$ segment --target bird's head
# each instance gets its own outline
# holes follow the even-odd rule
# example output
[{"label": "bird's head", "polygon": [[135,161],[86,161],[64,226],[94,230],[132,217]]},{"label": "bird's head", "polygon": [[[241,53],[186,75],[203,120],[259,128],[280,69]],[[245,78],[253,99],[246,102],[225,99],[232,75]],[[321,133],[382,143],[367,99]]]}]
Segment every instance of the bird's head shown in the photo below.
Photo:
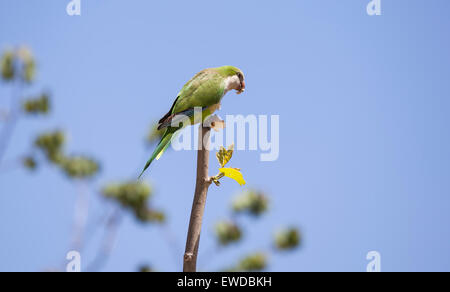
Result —
[{"label": "bird's head", "polygon": [[233,90],[233,89],[237,91],[237,94],[240,94],[245,91],[245,77],[242,71],[238,68],[231,66],[224,66],[222,67],[216,68],[216,69],[221,75],[225,77],[225,89],[226,91]]}]

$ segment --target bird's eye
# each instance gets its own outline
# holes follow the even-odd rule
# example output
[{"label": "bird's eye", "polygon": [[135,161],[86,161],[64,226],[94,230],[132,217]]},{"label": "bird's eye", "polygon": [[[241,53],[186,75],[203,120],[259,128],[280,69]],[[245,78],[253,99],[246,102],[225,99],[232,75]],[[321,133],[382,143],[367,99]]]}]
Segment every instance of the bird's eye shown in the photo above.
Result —
[{"label": "bird's eye", "polygon": [[243,80],[243,76],[242,75],[239,71],[237,74],[238,78],[242,81]]}]

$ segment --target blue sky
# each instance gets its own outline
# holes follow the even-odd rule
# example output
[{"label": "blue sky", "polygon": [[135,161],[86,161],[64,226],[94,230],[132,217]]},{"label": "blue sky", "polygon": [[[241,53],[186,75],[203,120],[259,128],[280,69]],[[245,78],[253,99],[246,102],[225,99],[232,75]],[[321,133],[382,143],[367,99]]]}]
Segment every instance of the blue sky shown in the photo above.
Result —
[{"label": "blue sky", "polygon": [[[183,83],[200,69],[228,64],[240,67],[246,74],[247,91],[243,95],[227,94],[219,114],[255,114],[280,115],[280,158],[274,162],[259,162],[259,151],[238,151],[232,161],[243,169],[248,185],[266,190],[272,197],[271,211],[260,220],[244,220],[246,241],[218,254],[206,269],[214,270],[229,266],[238,257],[252,250],[267,250],[273,230],[287,224],[300,226],[304,237],[303,247],[294,253],[271,255],[269,271],[365,271],[367,252],[380,251],[383,271],[450,271],[450,184],[449,81],[450,73],[449,0],[430,1],[382,0],[383,16],[369,17],[366,13],[367,0],[349,1],[315,0],[271,2],[267,1],[96,1],[82,0],[82,16],[69,18],[65,11],[68,0],[24,1],[0,1],[0,50],[23,43],[32,48],[39,63],[38,82],[30,93],[42,89],[51,90],[55,109],[49,119],[25,119],[19,123],[6,157],[13,158],[27,150],[37,132],[57,128],[70,132],[69,152],[92,154],[102,162],[102,173],[90,186],[97,191],[105,182],[134,178],[152,150],[145,147],[143,139],[151,122],[165,114]],[[72,215],[78,188],[55,169],[45,166],[35,176],[21,169],[0,174],[0,270],[36,271],[60,265],[70,247]],[[171,151],[155,164],[146,177],[156,188],[154,204],[168,211],[170,228],[177,237],[181,259],[194,187],[195,151],[175,152]],[[149,263],[159,270],[176,271],[181,269],[157,227],[139,225],[128,215],[120,228],[115,249],[104,270],[133,271],[142,263]],[[230,180],[219,189],[211,187],[206,210],[201,247],[205,252],[213,247],[212,226],[219,218],[227,218],[229,201],[241,188]],[[108,208],[93,191],[90,223]],[[88,263],[96,252],[95,240],[82,257]],[[2,105],[9,91],[1,85],[0,100]],[[206,262],[200,253],[200,267]]]}]

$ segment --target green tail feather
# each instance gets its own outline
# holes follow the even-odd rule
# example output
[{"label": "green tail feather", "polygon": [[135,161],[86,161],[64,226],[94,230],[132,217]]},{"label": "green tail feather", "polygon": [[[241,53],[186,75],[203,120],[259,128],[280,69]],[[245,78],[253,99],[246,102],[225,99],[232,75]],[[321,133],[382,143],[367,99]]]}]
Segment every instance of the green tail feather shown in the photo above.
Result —
[{"label": "green tail feather", "polygon": [[155,159],[158,160],[168,147],[170,145],[171,139],[173,135],[173,132],[166,131],[158,145],[150,158],[147,162],[143,170],[139,176],[138,179],[140,179],[144,173]]}]

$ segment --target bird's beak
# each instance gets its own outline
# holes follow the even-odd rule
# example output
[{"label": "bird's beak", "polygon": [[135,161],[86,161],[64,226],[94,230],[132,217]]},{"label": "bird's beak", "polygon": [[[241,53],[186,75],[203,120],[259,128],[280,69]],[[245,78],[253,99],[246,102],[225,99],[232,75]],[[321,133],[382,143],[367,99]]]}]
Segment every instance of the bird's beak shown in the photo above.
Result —
[{"label": "bird's beak", "polygon": [[237,94],[240,94],[244,92],[245,90],[245,81],[242,81],[240,87],[240,88],[237,92]]}]

